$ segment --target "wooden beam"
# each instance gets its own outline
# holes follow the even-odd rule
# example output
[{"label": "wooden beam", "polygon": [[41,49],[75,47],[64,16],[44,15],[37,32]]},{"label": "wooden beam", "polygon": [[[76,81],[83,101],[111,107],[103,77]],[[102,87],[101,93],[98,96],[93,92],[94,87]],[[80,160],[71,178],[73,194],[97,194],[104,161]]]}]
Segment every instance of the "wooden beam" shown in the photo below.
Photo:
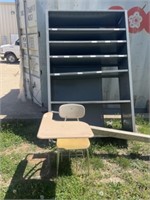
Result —
[{"label": "wooden beam", "polygon": [[142,142],[146,142],[149,143],[150,141],[150,135],[143,134],[139,133],[126,131],[113,129],[109,128],[100,127],[96,126],[90,126],[94,134],[94,137],[111,137],[123,139],[130,140],[134,140]]}]

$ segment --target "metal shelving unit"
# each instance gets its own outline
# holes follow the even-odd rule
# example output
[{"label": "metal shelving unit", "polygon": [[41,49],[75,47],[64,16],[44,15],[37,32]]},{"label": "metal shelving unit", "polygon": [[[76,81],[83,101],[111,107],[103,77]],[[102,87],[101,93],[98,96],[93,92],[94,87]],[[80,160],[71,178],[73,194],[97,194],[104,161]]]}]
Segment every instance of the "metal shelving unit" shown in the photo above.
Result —
[{"label": "metal shelving unit", "polygon": [[[131,73],[129,44],[127,29],[127,19],[125,11],[48,11],[47,20],[47,55],[48,77],[48,96],[49,110],[57,110],[60,105],[66,103],[79,103],[84,105],[86,109],[86,114],[85,121],[93,125],[104,126],[104,114],[111,112],[110,106],[117,105],[118,112],[121,114],[122,129],[127,130],[134,130],[134,113],[132,87]],[[103,79],[113,79],[117,80],[119,90],[118,93],[118,98],[114,99],[104,99],[104,92]]]}]

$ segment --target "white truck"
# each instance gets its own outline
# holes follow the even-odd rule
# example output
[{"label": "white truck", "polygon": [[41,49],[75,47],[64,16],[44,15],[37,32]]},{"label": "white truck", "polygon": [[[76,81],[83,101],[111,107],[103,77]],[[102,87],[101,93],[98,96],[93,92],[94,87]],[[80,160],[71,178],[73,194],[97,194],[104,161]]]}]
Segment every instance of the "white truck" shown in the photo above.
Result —
[{"label": "white truck", "polygon": [[8,63],[14,63],[18,61],[20,57],[20,45],[19,47],[20,43],[18,38],[13,44],[9,44],[1,45],[0,48],[0,57],[2,60],[6,59]]}]

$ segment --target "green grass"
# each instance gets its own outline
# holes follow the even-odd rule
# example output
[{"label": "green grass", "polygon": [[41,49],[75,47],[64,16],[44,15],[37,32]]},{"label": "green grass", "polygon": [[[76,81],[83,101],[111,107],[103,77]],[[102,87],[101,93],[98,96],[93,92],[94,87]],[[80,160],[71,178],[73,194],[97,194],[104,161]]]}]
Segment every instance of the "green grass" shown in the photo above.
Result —
[{"label": "green grass", "polygon": [[104,125],[106,126],[104,127],[117,129],[122,129],[121,119],[105,119]]},{"label": "green grass", "polygon": [[[115,200],[117,199],[122,200],[138,200],[149,199],[150,195],[149,189],[150,185],[149,162],[149,144],[132,141],[128,141],[128,146],[122,146],[115,142],[115,140],[105,139],[91,140],[90,157],[90,173],[88,177],[87,172],[87,165],[86,160],[81,157],[68,159],[67,157],[63,157],[60,166],[58,179],[56,176],[56,152],[52,152],[49,147],[47,141],[38,140],[36,136],[39,125],[39,121],[32,120],[30,121],[14,121],[7,123],[3,123],[0,135],[1,144],[0,145],[0,176],[1,186],[0,199],[43,199],[72,200],[92,200],[104,200],[108,199]],[[149,123],[142,118],[137,120],[138,128],[143,130],[143,133],[148,133]]]},{"label": "green grass", "polygon": [[150,134],[150,123],[148,119],[144,119],[141,115],[137,115],[136,118],[136,123],[138,128],[138,132],[146,134]]},{"label": "green grass", "polygon": [[116,159],[116,163],[121,167],[125,169],[126,168],[130,167],[130,163],[131,161],[127,158],[121,157],[117,157]]}]

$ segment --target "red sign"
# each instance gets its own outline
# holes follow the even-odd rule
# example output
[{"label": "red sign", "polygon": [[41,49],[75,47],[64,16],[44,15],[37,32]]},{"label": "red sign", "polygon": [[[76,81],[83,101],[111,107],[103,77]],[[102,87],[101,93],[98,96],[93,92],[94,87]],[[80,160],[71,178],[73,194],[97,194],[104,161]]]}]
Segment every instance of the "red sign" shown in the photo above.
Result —
[{"label": "red sign", "polygon": [[[138,7],[134,7],[128,10],[128,16],[129,32],[132,33],[136,33],[140,32],[145,29],[146,32],[150,33],[150,11],[146,14],[144,10],[142,8]],[[117,10],[124,10],[123,7],[119,6],[113,6],[108,9]]]}]

